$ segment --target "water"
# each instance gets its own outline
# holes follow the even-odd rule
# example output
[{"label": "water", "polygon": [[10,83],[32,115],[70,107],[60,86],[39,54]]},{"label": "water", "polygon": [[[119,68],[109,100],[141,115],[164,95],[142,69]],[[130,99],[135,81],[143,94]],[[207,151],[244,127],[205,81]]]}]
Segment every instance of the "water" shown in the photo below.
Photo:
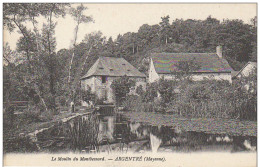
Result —
[{"label": "water", "polygon": [[[115,152],[128,153],[139,153],[150,152],[154,153],[159,152],[185,152],[208,151],[220,151],[231,152],[252,151],[256,151],[256,137],[250,136],[232,136],[224,134],[208,134],[201,132],[185,131],[169,126],[154,126],[140,122],[132,122],[122,114],[108,113],[97,113],[86,117],[86,116],[75,119],[68,122],[59,124],[48,130],[38,134],[35,144],[38,146],[33,148],[32,141],[26,139],[20,142],[14,141],[13,142],[17,143],[14,148],[11,149],[7,152],[21,152],[21,147],[23,152],[67,152],[96,153],[101,152],[111,153]],[[10,142],[10,146],[14,147],[14,144]]]},{"label": "water", "polygon": [[[233,136],[222,134],[208,134],[201,132],[184,132],[169,126],[153,126],[139,122],[132,122],[119,113],[114,115],[99,115],[99,128],[100,126],[99,133],[100,140],[105,139],[106,142],[101,142],[100,145],[108,145],[106,144],[114,145],[114,147],[122,147],[122,143],[128,150],[128,152],[154,152],[152,153],[161,152],[180,152],[203,151],[226,151],[231,152],[251,150],[256,150],[256,137],[240,136]],[[128,147],[131,143],[135,143],[137,146],[133,148]],[[118,149],[116,150],[121,150],[124,148]],[[101,152],[105,152],[104,150]]]}]

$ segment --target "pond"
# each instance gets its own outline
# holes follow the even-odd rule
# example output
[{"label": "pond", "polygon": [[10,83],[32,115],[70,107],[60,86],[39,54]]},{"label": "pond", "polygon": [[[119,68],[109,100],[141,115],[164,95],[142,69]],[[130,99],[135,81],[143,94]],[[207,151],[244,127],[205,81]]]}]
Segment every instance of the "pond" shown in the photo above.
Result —
[{"label": "pond", "polygon": [[183,130],[177,127],[165,125],[155,125],[142,121],[137,121],[126,117],[124,113],[104,112],[95,112],[91,114],[77,117],[67,122],[60,122],[54,126],[37,134],[34,138],[28,138],[18,139],[5,143],[5,152],[43,152],[62,153],[66,152],[87,153],[125,153],[168,152],[203,152],[207,151],[214,152],[233,152],[256,151],[257,140],[256,136],[241,136],[237,135],[209,133],[193,131]]},{"label": "pond", "polygon": [[99,134],[98,136],[100,141],[100,152],[122,151],[125,152],[136,152],[140,153],[145,152],[183,152],[206,151],[225,151],[230,152],[247,151],[251,151],[256,150],[256,137],[252,136],[234,136],[223,134],[213,134],[201,132],[189,131],[182,131],[179,129],[171,126],[159,125],[156,126],[141,122],[135,122],[131,121],[126,117],[122,114],[117,114],[115,115],[99,115]]}]

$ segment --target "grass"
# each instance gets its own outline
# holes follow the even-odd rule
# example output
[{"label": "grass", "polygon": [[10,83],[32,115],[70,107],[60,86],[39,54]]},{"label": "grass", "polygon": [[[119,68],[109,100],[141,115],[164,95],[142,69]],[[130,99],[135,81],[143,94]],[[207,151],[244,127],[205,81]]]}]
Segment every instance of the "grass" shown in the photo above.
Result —
[{"label": "grass", "polygon": [[178,116],[162,114],[157,113],[145,112],[124,112],[123,115],[130,119],[130,121],[136,122],[140,122],[153,125],[156,126],[164,125],[165,126],[172,126],[181,130],[187,131],[191,131],[202,132],[213,134],[227,134],[233,136],[257,136],[257,122],[253,121],[241,121],[230,119],[226,119],[204,118],[195,118],[191,119],[178,117]]}]

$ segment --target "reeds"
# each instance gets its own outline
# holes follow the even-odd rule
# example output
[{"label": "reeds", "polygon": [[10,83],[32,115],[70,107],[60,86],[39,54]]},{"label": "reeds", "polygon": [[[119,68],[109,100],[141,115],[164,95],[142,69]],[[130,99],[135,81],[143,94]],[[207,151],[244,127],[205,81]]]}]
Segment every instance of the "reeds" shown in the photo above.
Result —
[{"label": "reeds", "polygon": [[91,149],[91,150],[95,149],[94,150],[98,151],[98,139],[99,125],[99,121],[97,115],[93,114],[90,115],[82,117],[78,117],[72,120],[68,123],[68,136],[71,140],[71,149],[75,151],[79,151],[83,150],[87,147]]}]

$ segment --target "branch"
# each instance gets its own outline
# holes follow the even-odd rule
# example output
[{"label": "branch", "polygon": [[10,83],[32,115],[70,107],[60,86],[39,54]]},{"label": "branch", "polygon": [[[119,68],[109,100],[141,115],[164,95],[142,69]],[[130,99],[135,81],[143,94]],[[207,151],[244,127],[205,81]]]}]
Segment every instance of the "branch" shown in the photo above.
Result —
[{"label": "branch", "polygon": [[[31,43],[30,42],[28,39],[28,35],[27,37],[28,33],[27,35],[25,31],[24,33],[24,31],[21,26],[22,25],[19,25],[15,18],[16,15],[15,14],[13,19],[12,19],[15,24],[19,29],[23,35],[26,40],[27,43]],[[34,72],[32,70],[32,65],[29,55],[29,50],[27,45],[26,55],[29,63],[29,67],[30,73]]]},{"label": "branch", "polygon": [[9,63],[7,64],[11,64],[11,62],[7,59],[5,55],[3,55],[4,59]]}]

